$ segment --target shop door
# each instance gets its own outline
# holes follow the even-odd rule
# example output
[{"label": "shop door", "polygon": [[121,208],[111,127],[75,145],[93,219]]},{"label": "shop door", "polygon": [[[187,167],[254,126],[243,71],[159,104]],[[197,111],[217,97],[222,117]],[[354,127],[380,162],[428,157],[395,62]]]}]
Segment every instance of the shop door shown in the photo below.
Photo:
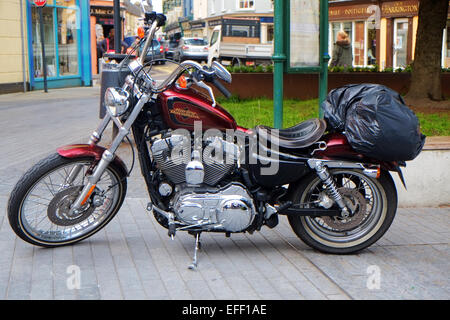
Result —
[{"label": "shop door", "polygon": [[406,67],[407,63],[407,58],[408,24],[408,19],[394,19],[394,35],[393,62],[394,68],[402,68]]},{"label": "shop door", "polygon": [[365,23],[363,22],[355,22],[355,27],[354,48],[354,65],[360,66],[364,66],[365,64],[365,53],[364,55],[365,50],[364,46],[365,40]]}]

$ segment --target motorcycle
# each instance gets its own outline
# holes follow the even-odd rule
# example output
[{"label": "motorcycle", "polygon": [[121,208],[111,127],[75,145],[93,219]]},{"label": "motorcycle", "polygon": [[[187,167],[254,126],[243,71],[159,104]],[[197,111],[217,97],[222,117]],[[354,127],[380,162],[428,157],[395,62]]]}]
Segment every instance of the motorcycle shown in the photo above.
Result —
[{"label": "motorcycle", "polygon": [[[118,86],[104,87],[103,103],[106,113],[98,128],[93,132],[88,143],[59,147],[57,152],[40,161],[24,174],[11,193],[8,205],[8,216],[11,227],[20,238],[34,245],[52,247],[73,244],[91,236],[107,225],[119,211],[126,195],[127,181],[130,171],[116,153],[119,146],[132,132],[142,175],[148,190],[150,201],[147,208],[172,239],[178,232],[186,231],[195,237],[193,260],[189,268],[196,269],[198,262],[197,256],[201,232],[219,232],[229,237],[232,233],[255,232],[264,227],[276,228],[279,215],[287,215],[289,223],[296,235],[309,246],[322,252],[338,254],[354,253],[370,246],[383,236],[393,221],[397,207],[397,193],[390,171],[400,172],[399,163],[371,159],[353,150],[343,134],[326,132],[327,124],[323,119],[310,119],[290,128],[278,130],[264,126],[249,129],[239,126],[230,114],[217,103],[211,85],[228,97],[232,95],[220,81],[231,83],[231,74],[217,61],[205,67],[193,61],[184,61],[160,84],[149,75],[145,55],[157,30],[165,24],[166,16],[152,12],[145,14],[146,34],[136,46],[144,49],[135,59],[130,52],[118,65],[111,64],[111,73]],[[112,121],[119,129],[108,149],[99,145],[103,133]]]}]

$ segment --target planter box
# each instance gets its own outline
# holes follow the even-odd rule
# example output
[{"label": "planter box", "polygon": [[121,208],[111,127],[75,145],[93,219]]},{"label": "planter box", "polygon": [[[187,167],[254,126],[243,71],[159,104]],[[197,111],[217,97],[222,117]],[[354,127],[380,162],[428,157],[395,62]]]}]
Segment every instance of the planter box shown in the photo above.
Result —
[{"label": "planter box", "polygon": [[[375,73],[354,72],[350,73],[328,73],[328,91],[347,84],[360,83],[375,83],[384,85],[402,94],[406,94],[409,88],[411,75],[410,73]],[[231,93],[242,98],[273,97],[273,73],[232,73],[233,80],[232,84],[226,86]],[[284,74],[284,97],[303,100],[317,98],[318,96],[318,74]],[[450,97],[450,73],[443,73],[441,76],[442,92],[446,97]],[[214,93],[220,95],[219,91]]]}]

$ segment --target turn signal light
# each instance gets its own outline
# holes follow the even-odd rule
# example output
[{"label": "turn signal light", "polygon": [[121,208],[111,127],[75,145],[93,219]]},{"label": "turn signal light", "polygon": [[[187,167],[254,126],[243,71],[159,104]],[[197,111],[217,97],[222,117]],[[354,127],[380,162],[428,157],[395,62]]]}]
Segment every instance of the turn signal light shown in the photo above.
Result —
[{"label": "turn signal light", "polygon": [[142,27],[140,27],[137,29],[138,37],[141,39],[145,37],[145,31],[144,27],[140,26]]},{"label": "turn signal light", "polygon": [[180,76],[177,81],[177,83],[180,88],[185,88],[183,89],[187,88],[187,81],[185,76]]}]

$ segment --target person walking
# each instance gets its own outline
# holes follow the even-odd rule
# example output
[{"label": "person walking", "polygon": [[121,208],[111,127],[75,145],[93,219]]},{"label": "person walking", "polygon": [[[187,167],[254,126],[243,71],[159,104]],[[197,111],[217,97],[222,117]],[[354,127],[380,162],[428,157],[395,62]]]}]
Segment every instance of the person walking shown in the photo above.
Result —
[{"label": "person walking", "polygon": [[348,34],[344,31],[339,31],[337,35],[337,40],[334,46],[332,55],[332,59],[330,65],[332,67],[336,66],[351,67],[353,58],[352,53],[352,49],[350,41]]}]

